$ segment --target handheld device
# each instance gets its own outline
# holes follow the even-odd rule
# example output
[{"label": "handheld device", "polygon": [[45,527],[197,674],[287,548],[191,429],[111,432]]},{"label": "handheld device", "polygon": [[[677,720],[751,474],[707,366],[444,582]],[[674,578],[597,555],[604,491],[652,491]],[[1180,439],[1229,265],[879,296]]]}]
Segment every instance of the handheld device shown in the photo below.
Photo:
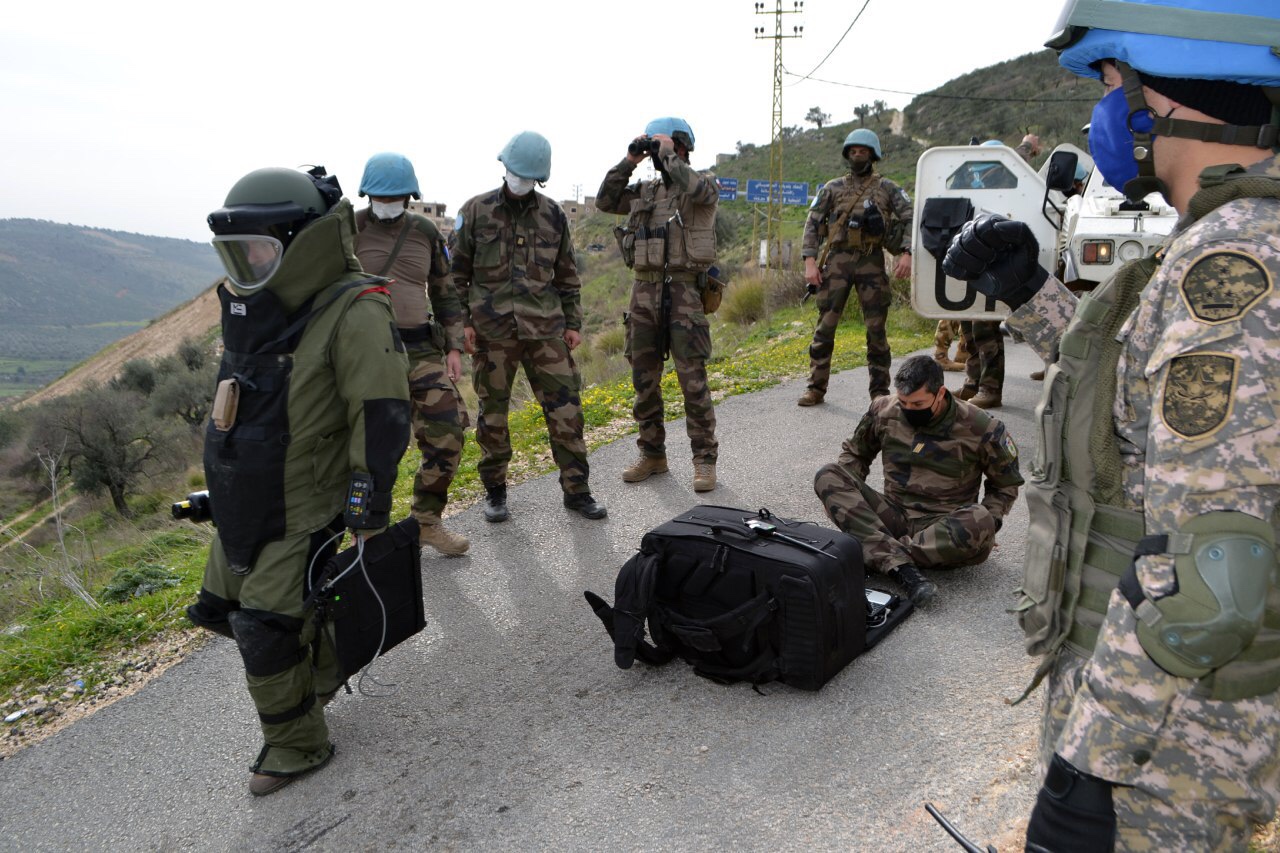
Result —
[{"label": "handheld device", "polygon": [[370,500],[373,490],[373,482],[370,475],[360,472],[354,472],[351,477],[348,494],[344,511],[344,523],[347,528],[355,530],[369,527],[369,519],[371,511]]}]

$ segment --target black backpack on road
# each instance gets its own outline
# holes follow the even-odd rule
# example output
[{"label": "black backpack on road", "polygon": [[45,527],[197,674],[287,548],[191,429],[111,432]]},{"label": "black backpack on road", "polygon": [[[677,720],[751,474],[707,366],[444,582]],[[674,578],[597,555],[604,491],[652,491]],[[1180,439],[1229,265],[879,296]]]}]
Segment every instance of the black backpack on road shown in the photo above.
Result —
[{"label": "black backpack on road", "polygon": [[[910,600],[877,592],[874,605],[865,589],[861,545],[854,537],[813,523],[780,519],[765,509],[753,511],[702,504],[644,534],[640,550],[619,571],[612,608],[589,590],[584,595],[614,640],[616,664],[629,669],[636,658],[657,667],[679,657],[693,665],[696,673],[721,682],[747,681],[757,684],[778,680],[799,689],[816,690],[898,624],[912,610]],[[652,643],[645,640],[646,622]]]}]

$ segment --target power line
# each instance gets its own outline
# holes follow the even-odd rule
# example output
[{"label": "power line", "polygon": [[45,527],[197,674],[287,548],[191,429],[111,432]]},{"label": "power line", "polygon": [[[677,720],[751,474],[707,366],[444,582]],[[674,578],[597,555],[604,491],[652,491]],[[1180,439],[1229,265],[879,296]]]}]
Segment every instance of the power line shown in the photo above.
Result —
[{"label": "power line", "polygon": [[914,97],[925,97],[941,99],[995,102],[1028,103],[1097,102],[1097,97],[1073,98],[1018,98],[983,96],[952,95],[932,93],[923,93],[874,87],[816,78],[806,75],[802,76],[783,68],[783,73],[788,76],[801,78],[797,83],[804,80],[876,92],[904,95]]},{"label": "power line", "polygon": [[869,4],[871,0],[865,0],[862,7],[848,27],[837,42],[816,66],[809,72],[800,79],[789,85],[796,85],[804,80],[809,79],[814,73],[820,69],[840,45],[847,36],[859,19]]}]

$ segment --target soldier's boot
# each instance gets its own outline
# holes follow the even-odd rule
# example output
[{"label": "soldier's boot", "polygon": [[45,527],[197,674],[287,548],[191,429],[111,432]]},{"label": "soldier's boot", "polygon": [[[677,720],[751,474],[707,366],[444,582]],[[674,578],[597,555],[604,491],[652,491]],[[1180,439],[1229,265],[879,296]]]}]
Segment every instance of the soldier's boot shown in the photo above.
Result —
[{"label": "soldier's boot", "polygon": [[470,543],[468,538],[464,535],[451,532],[444,527],[438,515],[425,518],[419,518],[420,534],[420,545],[430,546],[440,553],[447,556],[459,556],[465,553],[469,548]]},{"label": "soldier's boot", "polygon": [[695,462],[693,466],[694,470],[693,486],[694,492],[707,492],[713,490],[716,486],[716,472],[715,463],[699,463]]},{"label": "soldier's boot", "polygon": [[969,351],[961,338],[961,342],[957,346],[957,350],[955,358],[955,362],[961,365],[961,370],[967,362],[969,358]]},{"label": "soldier's boot", "polygon": [[590,493],[564,494],[563,502],[565,507],[580,514],[585,518],[593,520],[602,519],[607,516],[607,510],[604,504],[597,502]]},{"label": "soldier's boot", "polygon": [[1030,374],[1030,378],[1036,381],[1040,381],[1044,380],[1046,373],[1044,369],[1034,371]]},{"label": "soldier's boot", "polygon": [[825,393],[813,388],[808,388],[804,393],[797,401],[797,405],[803,407],[807,407],[820,404],[824,401]]},{"label": "soldier's boot", "polygon": [[963,363],[950,360],[948,353],[948,348],[940,346],[935,347],[934,360],[946,371],[956,372],[964,370],[965,366]]},{"label": "soldier's boot", "polygon": [[327,754],[315,765],[300,771],[292,773],[266,772],[257,771],[268,748],[265,747],[255,763],[249,784],[249,791],[254,796],[266,796],[285,787],[298,779],[321,769],[329,763],[335,751],[334,745],[329,744],[327,748]]},{"label": "soldier's boot", "polygon": [[958,398],[962,400],[971,400],[980,392],[977,386],[965,384],[957,394]]},{"label": "soldier's boot", "polygon": [[506,521],[509,517],[509,512],[507,506],[507,489],[506,484],[496,486],[486,487],[486,495],[484,505],[484,516],[487,522],[496,523]]},{"label": "soldier's boot", "polygon": [[1000,392],[986,388],[982,388],[978,392],[970,401],[974,406],[985,409],[998,408],[1002,406],[1002,396]]},{"label": "soldier's boot", "polygon": [[904,564],[888,572],[890,576],[901,585],[912,602],[918,606],[927,604],[935,597],[937,590],[936,584],[922,576],[918,569],[913,564]]},{"label": "soldier's boot", "polygon": [[643,454],[622,472],[622,479],[626,482],[631,483],[640,482],[655,474],[665,473],[669,470],[666,456],[648,456]]}]

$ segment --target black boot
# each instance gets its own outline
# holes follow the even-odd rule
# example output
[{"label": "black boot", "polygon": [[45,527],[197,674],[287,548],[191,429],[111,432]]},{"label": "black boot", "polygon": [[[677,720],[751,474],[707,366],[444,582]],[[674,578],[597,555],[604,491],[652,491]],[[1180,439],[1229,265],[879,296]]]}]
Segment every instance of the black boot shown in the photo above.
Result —
[{"label": "black boot", "polygon": [[570,494],[564,494],[563,503],[566,508],[577,512],[585,518],[595,520],[605,518],[607,514],[607,508],[601,503],[597,502],[589,492]]},{"label": "black boot", "polygon": [[935,597],[937,590],[936,584],[922,576],[918,569],[913,564],[904,564],[890,571],[889,574],[901,585],[912,602],[918,606],[927,604]]},{"label": "black boot", "polygon": [[509,517],[507,505],[507,485],[502,485],[486,487],[486,494],[484,508],[484,515],[487,522],[505,522]]}]

